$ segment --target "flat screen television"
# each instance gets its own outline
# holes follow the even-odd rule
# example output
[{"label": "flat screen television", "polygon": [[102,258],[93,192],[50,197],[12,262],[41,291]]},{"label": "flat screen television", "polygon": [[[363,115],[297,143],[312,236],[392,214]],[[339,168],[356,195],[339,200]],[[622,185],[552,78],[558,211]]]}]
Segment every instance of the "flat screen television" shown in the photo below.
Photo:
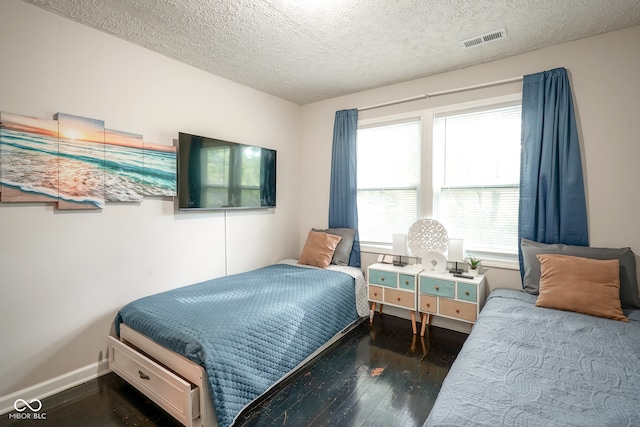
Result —
[{"label": "flat screen television", "polygon": [[178,210],[253,209],[276,207],[276,151],[269,149],[179,132],[178,149]]}]

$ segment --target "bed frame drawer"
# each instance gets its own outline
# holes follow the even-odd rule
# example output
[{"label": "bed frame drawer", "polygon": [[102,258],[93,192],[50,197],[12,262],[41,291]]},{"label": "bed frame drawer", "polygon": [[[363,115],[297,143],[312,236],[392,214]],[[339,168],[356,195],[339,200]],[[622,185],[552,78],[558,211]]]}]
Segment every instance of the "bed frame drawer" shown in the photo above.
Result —
[{"label": "bed frame drawer", "polygon": [[200,417],[199,388],[154,361],[113,337],[109,337],[110,342],[109,349],[109,368],[116,373],[168,412],[184,425],[189,427],[193,425],[193,419]]}]

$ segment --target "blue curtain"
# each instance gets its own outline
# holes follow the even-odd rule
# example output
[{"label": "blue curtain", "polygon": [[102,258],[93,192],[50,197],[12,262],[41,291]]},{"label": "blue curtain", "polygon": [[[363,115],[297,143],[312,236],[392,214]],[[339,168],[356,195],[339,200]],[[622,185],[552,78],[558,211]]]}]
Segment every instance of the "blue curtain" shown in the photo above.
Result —
[{"label": "blue curtain", "polygon": [[332,155],[329,212],[329,228],[351,228],[357,230],[349,262],[350,266],[361,267],[359,235],[358,231],[357,196],[356,140],[358,113],[357,109],[337,111],[335,117]]},{"label": "blue curtain", "polygon": [[[524,76],[522,104],[522,143],[520,176],[519,237],[543,243],[560,243],[585,246],[589,245],[587,214],[580,149],[569,80],[566,69],[560,68],[540,73]],[[520,269],[523,276],[522,254],[520,251]]]}]

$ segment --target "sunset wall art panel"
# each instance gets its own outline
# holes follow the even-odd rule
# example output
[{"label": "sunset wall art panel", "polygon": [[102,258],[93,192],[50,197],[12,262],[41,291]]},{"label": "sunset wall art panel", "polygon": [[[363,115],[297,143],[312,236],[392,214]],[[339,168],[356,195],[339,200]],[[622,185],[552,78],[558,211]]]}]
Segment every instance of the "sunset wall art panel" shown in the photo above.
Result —
[{"label": "sunset wall art panel", "polygon": [[104,121],[62,113],[58,113],[53,117],[58,120],[59,136],[59,178],[58,209],[102,209],[105,204],[105,132]]},{"label": "sunset wall art panel", "polygon": [[58,122],[54,120],[41,119],[10,113],[0,112],[0,182],[1,186],[0,201],[5,202],[31,202],[56,201],[58,196]]},{"label": "sunset wall art panel", "polygon": [[64,113],[56,113],[53,120],[37,118],[6,112],[0,112],[0,202],[54,202],[57,208],[63,210],[103,209],[107,202],[141,202],[145,196],[175,197],[177,192],[177,151],[175,146],[171,146],[145,142],[142,135],[130,132],[105,128],[105,121]]}]

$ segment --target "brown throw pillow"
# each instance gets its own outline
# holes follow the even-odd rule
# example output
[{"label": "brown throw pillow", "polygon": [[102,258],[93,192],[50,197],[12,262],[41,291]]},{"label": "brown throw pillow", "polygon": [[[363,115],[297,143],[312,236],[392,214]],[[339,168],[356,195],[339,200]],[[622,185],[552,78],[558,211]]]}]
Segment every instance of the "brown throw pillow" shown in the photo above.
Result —
[{"label": "brown throw pillow", "polygon": [[334,254],[336,248],[342,237],[337,235],[330,234],[323,232],[318,232],[311,230],[309,233],[301,254],[298,263],[308,265],[324,268],[328,267]]},{"label": "brown throw pillow", "polygon": [[540,262],[541,268],[540,291],[536,302],[536,306],[575,312],[622,321],[629,321],[622,312],[619,291],[620,284],[619,277],[619,263],[618,259],[608,260],[598,260],[571,256],[551,254],[540,254],[536,256]]}]

